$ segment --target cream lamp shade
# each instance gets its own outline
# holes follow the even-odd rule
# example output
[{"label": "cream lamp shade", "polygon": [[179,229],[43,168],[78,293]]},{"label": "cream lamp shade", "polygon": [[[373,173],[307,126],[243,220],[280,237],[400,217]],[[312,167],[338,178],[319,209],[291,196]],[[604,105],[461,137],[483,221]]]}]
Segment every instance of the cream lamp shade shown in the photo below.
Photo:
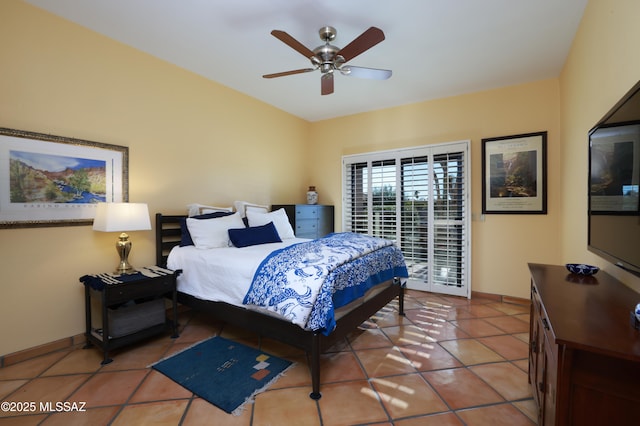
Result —
[{"label": "cream lamp shade", "polygon": [[98,203],[96,207],[96,213],[93,225],[93,230],[107,232],[119,232],[145,230],[150,230],[151,226],[148,208],[146,203]]},{"label": "cream lamp shade", "polygon": [[93,230],[105,232],[121,232],[119,239],[116,243],[116,248],[120,257],[120,262],[114,273],[119,275],[124,274],[129,274],[137,272],[128,262],[128,257],[131,250],[132,244],[126,231],[132,231],[151,230],[151,225],[147,203],[113,203],[99,203],[96,207],[96,213],[93,225]]}]

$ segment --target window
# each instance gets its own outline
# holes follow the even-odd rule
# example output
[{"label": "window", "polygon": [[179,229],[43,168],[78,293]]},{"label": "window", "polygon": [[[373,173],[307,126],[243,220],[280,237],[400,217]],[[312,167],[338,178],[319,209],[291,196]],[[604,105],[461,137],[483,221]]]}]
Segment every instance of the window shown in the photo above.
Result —
[{"label": "window", "polygon": [[468,181],[469,174],[467,160],[469,146],[467,142],[425,146],[408,149],[361,154],[343,157],[343,230],[351,232],[363,233],[394,240],[403,252],[410,272],[409,287],[417,289],[469,297],[469,259],[470,233]]}]

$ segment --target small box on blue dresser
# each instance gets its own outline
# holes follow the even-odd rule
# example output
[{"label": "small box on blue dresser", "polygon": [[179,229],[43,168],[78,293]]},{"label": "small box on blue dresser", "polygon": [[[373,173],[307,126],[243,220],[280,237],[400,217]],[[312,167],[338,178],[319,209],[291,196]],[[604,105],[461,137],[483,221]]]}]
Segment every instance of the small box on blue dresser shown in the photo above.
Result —
[{"label": "small box on blue dresser", "polygon": [[296,237],[313,239],[322,237],[334,231],[334,206],[328,205],[294,204],[286,205],[272,205],[272,210],[276,210],[284,208],[295,233]]},{"label": "small box on blue dresser", "polygon": [[[87,275],[80,278],[85,287],[86,337],[86,348],[94,345],[103,350],[104,358],[101,364],[106,364],[112,361],[109,357],[109,351],[138,341],[166,331],[169,324],[172,328],[172,338],[178,337],[177,328],[177,291],[176,280],[181,271],[174,271],[158,267],[144,267],[134,274],[116,275],[106,273]],[[92,318],[92,300],[98,302],[101,308],[101,328],[94,328]],[[172,303],[172,318],[167,320],[164,298],[169,298]]]}]

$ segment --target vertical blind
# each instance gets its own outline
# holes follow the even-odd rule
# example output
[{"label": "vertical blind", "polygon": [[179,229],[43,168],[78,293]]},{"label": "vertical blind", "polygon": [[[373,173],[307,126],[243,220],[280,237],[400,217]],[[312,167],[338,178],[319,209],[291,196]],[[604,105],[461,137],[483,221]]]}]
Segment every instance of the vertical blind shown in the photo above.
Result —
[{"label": "vertical blind", "polygon": [[411,274],[409,285],[413,282],[415,288],[465,296],[469,296],[469,253],[468,172],[467,157],[469,142],[461,142],[451,144],[433,145],[401,150],[361,154],[343,157],[343,230],[351,232],[363,233],[393,240],[402,250]]}]

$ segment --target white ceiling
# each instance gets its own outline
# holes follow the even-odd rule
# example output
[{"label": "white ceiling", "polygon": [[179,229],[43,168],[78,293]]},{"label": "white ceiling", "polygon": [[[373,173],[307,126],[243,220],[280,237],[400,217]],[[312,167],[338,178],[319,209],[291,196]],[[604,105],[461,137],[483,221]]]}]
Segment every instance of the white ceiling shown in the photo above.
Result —
[{"label": "white ceiling", "polygon": [[[309,121],[318,120],[555,77],[559,75],[588,0],[233,0],[26,0],[27,2],[88,28],[272,105]],[[332,44],[342,48],[372,25],[384,30],[386,40],[350,61],[350,65],[394,70],[390,80],[382,81],[335,75],[335,94],[320,96],[320,71],[272,79],[262,79],[263,74],[310,67],[309,61],[269,33],[274,29],[284,30],[311,50],[322,44],[317,31],[326,24],[335,27],[339,33]]]}]

